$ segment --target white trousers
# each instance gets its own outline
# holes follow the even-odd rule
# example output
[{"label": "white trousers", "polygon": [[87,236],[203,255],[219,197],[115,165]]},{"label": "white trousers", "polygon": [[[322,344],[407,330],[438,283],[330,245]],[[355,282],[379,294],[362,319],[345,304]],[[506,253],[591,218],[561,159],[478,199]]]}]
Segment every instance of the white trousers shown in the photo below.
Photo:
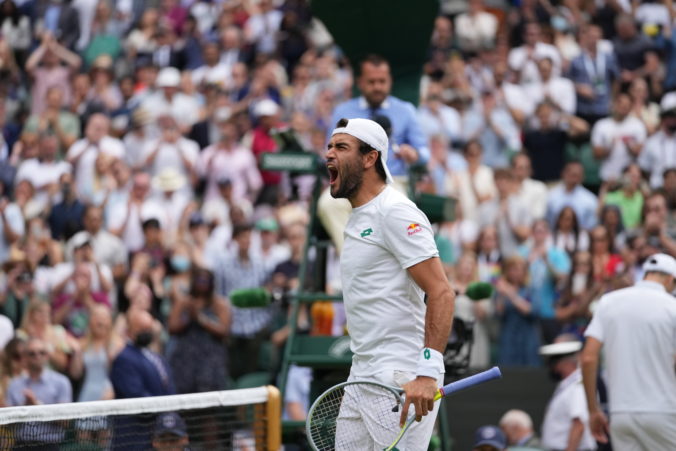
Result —
[{"label": "white trousers", "polygon": [[676,450],[676,414],[633,412],[635,413],[612,413],[610,420],[610,428],[613,450],[618,451],[641,451]]},{"label": "white trousers", "polygon": [[[353,386],[352,389],[360,389],[359,393],[350,392],[349,387],[346,391],[342,401],[336,427],[336,451],[350,451],[354,450],[375,451],[381,451],[392,443],[400,430],[399,423],[401,408],[396,412],[379,412],[370,407],[377,404],[373,396],[383,396],[363,387]],[[414,422],[396,447],[399,451],[426,451],[433,432],[434,426],[440,403],[436,402],[433,410],[419,422]],[[416,377],[413,373],[394,370],[386,370],[368,378],[358,378],[350,374],[348,381],[366,380],[377,382],[399,388]],[[409,415],[413,414],[415,408],[411,405],[409,409]],[[438,380],[439,387],[443,382],[443,373]]]}]

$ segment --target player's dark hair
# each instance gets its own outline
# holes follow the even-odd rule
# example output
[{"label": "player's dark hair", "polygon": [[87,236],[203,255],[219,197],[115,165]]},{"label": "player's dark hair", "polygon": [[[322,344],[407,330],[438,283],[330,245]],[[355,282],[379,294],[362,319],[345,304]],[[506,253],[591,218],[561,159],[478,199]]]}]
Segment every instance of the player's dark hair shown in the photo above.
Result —
[{"label": "player's dark hair", "polygon": [[[378,150],[378,156],[375,165],[376,171],[382,180],[386,182],[387,178],[383,165],[383,163],[381,158],[381,154]],[[372,148],[367,144],[360,141],[359,151],[364,155],[375,149]]]},{"label": "player's dark hair", "polygon": [[349,120],[345,118],[340,118],[336,125],[336,128],[343,128],[347,126],[349,122]]}]

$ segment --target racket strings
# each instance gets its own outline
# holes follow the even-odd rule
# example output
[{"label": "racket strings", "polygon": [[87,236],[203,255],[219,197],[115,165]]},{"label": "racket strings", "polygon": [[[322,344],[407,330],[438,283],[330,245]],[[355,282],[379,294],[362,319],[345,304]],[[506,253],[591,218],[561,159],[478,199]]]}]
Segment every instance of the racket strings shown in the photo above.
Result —
[{"label": "racket strings", "polygon": [[316,405],[310,417],[310,428],[311,440],[319,451],[363,451],[365,447],[365,440],[372,440],[389,446],[400,431],[399,424],[401,398],[394,392],[379,386],[367,384],[355,384],[339,388],[331,392]]}]

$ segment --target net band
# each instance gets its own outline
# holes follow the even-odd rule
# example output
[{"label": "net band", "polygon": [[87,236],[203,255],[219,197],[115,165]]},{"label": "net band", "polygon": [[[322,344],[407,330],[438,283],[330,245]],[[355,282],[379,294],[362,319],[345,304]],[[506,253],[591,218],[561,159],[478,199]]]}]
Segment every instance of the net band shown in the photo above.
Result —
[{"label": "net band", "polygon": [[24,422],[66,420],[100,416],[131,415],[145,413],[158,413],[163,411],[201,409],[217,407],[239,406],[237,405],[264,403],[268,400],[268,388],[264,387],[257,388],[210,392],[195,394],[163,396],[148,398],[142,398],[46,405],[32,406],[23,406],[3,408],[0,417],[0,425]]}]

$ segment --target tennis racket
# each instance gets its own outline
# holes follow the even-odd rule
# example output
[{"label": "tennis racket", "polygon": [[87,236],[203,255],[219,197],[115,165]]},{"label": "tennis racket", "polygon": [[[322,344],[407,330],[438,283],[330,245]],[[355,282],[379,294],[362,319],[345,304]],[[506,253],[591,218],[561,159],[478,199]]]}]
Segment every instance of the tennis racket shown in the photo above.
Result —
[{"label": "tennis racket", "polygon": [[[404,403],[402,396],[404,390],[375,382],[362,381],[340,383],[325,392],[311,405],[306,422],[307,437],[313,451],[342,451],[363,450],[364,446],[355,431],[357,427],[362,428],[362,415],[367,417],[370,424],[369,432],[377,443],[392,443],[383,450],[386,451],[397,450],[395,448],[415,419],[415,412],[410,415],[403,427],[399,428],[400,408]],[[498,366],[488,370],[448,384],[440,388],[434,399],[436,401],[452,393],[501,377],[501,373]],[[339,415],[342,419],[338,428],[338,420]]]}]

